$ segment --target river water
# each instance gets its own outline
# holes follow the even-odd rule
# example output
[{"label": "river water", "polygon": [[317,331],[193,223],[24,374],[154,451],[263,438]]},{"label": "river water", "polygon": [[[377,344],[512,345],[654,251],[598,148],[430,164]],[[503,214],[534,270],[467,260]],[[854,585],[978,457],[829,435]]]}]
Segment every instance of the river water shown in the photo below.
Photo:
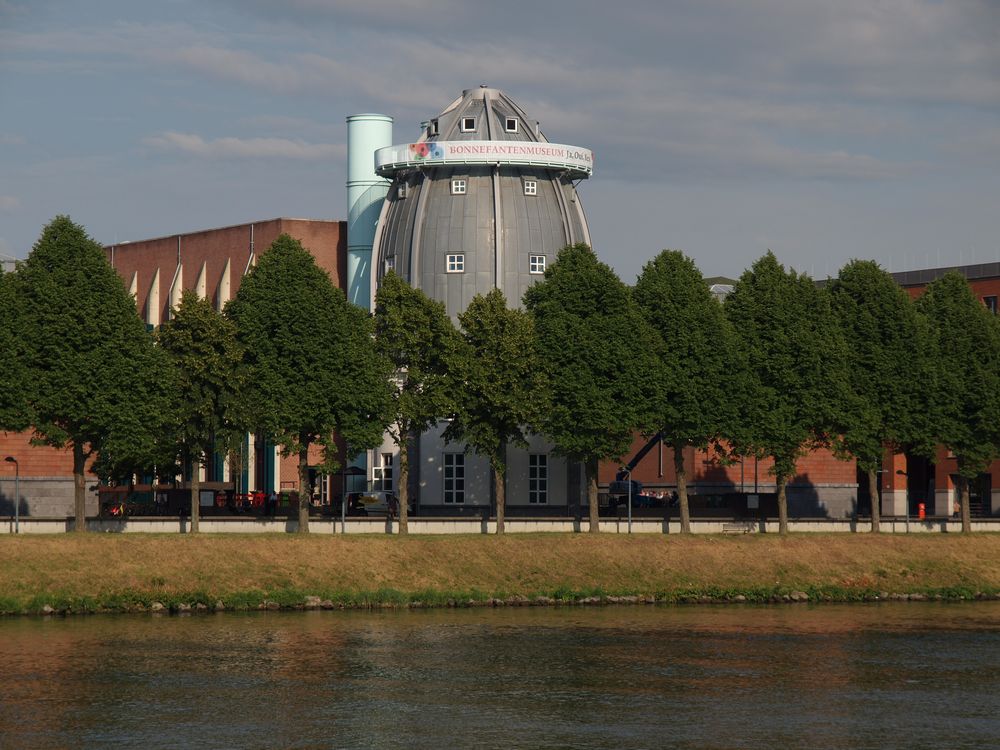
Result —
[{"label": "river water", "polygon": [[526,608],[487,610],[256,613],[183,616],[144,615],[0,619],[0,748],[112,747],[117,748],[436,748],[1000,748],[1000,602],[962,604],[900,603],[841,605]]}]

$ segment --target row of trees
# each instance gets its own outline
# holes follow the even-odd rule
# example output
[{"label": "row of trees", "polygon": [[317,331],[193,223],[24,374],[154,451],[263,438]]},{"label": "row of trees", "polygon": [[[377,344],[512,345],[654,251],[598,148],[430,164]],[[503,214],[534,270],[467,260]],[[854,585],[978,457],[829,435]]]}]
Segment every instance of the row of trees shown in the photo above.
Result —
[{"label": "row of trees", "polygon": [[510,309],[500,290],[475,298],[454,327],[443,306],[390,273],[379,288],[373,316],[351,305],[297,241],[283,235],[262,255],[222,314],[189,291],[166,323],[151,337],[99,245],[67,217],[58,217],[45,228],[27,261],[13,274],[0,277],[0,350],[9,353],[0,375],[0,428],[34,430],[35,441],[73,450],[78,530],[84,526],[84,469],[90,457],[100,477],[122,477],[154,466],[170,477],[188,467],[192,478],[192,530],[198,529],[198,468],[216,451],[231,448],[248,430],[262,432],[299,462],[300,531],[308,531],[310,447],[319,446],[325,471],[336,471],[336,434],[351,453],[378,445],[387,430],[399,448],[400,531],[406,532],[410,441],[438,421],[449,419],[445,436],[488,458],[493,474],[499,532],[504,530],[506,448],[525,444],[530,432],[546,435],[560,454],[585,465],[591,531],[598,531],[597,470],[601,461],[621,459],[636,433],[657,434],[674,449],[682,530],[690,530],[683,450],[714,445],[726,455],[773,459],[782,534],[787,530],[786,486],[803,454],[821,445],[855,459],[871,478],[873,530],[878,530],[877,472],[886,448],[931,456],[939,444],[957,455],[963,529],[970,528],[968,480],[984,470],[1000,452],[1000,326],[956,273],[936,280],[916,303],[874,262],[852,261],[824,288],[779,264],[769,252],[744,273],[723,305],[712,295],[694,263],[678,251],[664,251],[646,266],[633,288],[626,285],[584,245],[568,246],[524,297],[524,309]]}]

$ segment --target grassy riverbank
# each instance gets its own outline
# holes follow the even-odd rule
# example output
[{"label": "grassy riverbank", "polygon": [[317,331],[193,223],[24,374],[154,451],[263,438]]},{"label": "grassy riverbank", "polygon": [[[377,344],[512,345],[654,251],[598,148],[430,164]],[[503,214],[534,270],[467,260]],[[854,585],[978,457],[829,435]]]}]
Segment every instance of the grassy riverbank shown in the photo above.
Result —
[{"label": "grassy riverbank", "polygon": [[47,608],[71,612],[144,610],[159,602],[169,608],[184,605],[213,608],[220,602],[228,609],[302,606],[309,595],[332,606],[494,604],[541,600],[546,603],[631,599],[666,601],[799,599],[849,601],[885,596],[968,598],[1000,596],[1000,535],[797,535],[782,539],[774,535],[722,536],[636,536],[569,534],[409,537],[362,536],[348,537],[277,535],[242,536],[122,535],[0,536],[0,612],[37,613]]}]

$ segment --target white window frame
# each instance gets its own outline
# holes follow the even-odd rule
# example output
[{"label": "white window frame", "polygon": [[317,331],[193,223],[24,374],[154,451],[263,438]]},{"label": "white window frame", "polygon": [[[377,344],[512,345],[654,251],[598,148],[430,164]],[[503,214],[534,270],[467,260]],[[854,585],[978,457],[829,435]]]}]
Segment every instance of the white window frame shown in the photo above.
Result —
[{"label": "white window frame", "polygon": [[429,135],[436,136],[439,134],[439,121],[436,117],[430,121],[428,131]]},{"label": "white window frame", "polygon": [[373,471],[372,490],[393,491],[393,473],[394,457],[392,453],[383,453],[375,452],[373,459]]},{"label": "white window frame", "polygon": [[460,120],[460,132],[475,132],[476,128],[476,118],[473,116],[463,116]]},{"label": "white window frame", "polygon": [[505,117],[505,132],[512,133],[517,133],[519,129],[519,120],[515,117]]},{"label": "white window frame", "polygon": [[400,182],[397,187],[397,199],[406,199],[408,192],[408,182]]},{"label": "white window frame", "polygon": [[384,273],[387,274],[391,271],[395,271],[396,265],[396,260],[395,256],[390,256],[385,259],[384,264]]},{"label": "white window frame", "polygon": [[528,500],[530,505],[542,505],[547,504],[548,492],[548,454],[537,454],[531,453],[529,457],[529,483]]},{"label": "white window frame", "polygon": [[465,453],[444,453],[442,463],[442,480],[443,502],[448,505],[465,504]]},{"label": "white window frame", "polygon": [[451,180],[451,195],[463,195],[467,194],[467,180],[457,178]]},{"label": "white window frame", "polygon": [[465,269],[464,266],[465,254],[463,253],[446,254],[446,273],[464,273]]},{"label": "white window frame", "polygon": [[524,195],[529,196],[537,196],[537,180],[533,179],[523,179],[523,191]]},{"label": "white window frame", "polygon": [[529,274],[544,274],[546,267],[546,255],[541,255],[531,254],[529,257]]}]

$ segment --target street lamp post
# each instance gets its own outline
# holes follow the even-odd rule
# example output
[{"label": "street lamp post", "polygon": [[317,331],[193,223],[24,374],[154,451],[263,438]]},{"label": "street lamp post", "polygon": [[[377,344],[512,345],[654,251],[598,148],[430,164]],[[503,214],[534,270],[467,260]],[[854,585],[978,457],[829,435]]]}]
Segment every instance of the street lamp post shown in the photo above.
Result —
[{"label": "street lamp post", "polygon": [[5,462],[13,463],[15,467],[15,494],[14,499],[15,521],[15,534],[19,534],[19,502],[20,498],[19,487],[19,463],[13,456],[8,456],[4,458]]},{"label": "street lamp post", "polygon": [[621,473],[626,474],[626,480],[628,483],[628,495],[627,493],[628,500],[627,504],[628,520],[628,533],[632,534],[632,493],[631,470],[623,467]]},{"label": "street lamp post", "polygon": [[908,473],[899,468],[895,473],[906,478],[905,505],[906,510],[905,525],[906,533],[910,533],[910,516],[909,503],[910,499],[909,494],[909,486]]}]

